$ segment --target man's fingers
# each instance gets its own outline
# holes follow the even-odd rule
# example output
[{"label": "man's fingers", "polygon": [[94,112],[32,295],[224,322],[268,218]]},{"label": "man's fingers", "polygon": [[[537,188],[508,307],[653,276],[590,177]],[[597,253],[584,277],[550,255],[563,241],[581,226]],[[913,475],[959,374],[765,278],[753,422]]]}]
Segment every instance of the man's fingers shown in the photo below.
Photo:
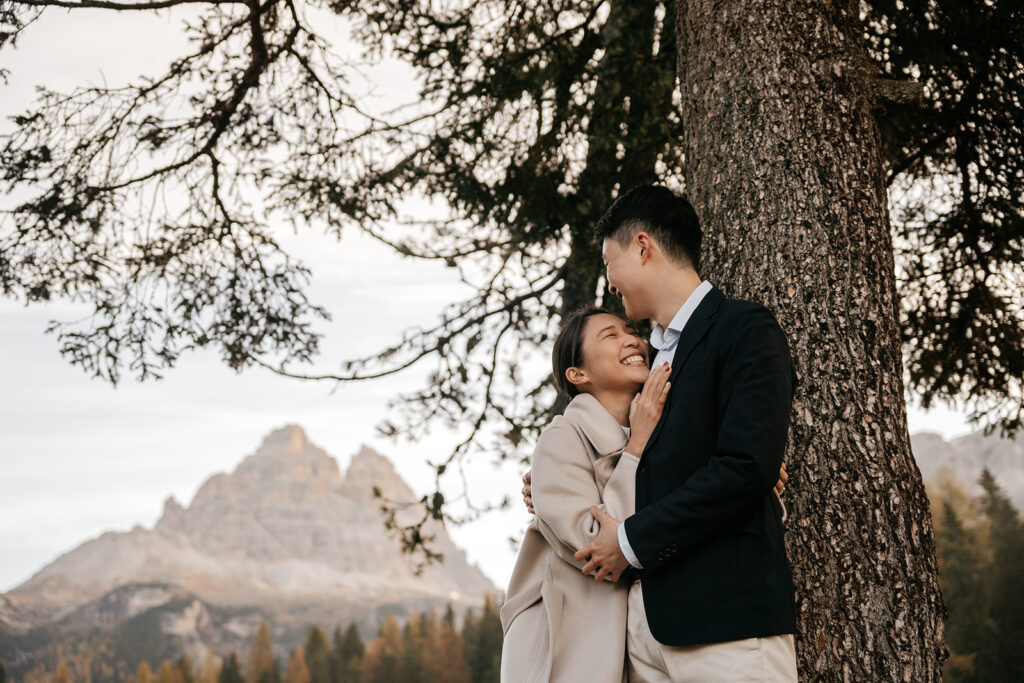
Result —
[{"label": "man's fingers", "polygon": [[592,554],[594,549],[592,545],[588,545],[588,546],[578,551],[574,554],[574,558],[579,561],[589,558]]},{"label": "man's fingers", "polygon": [[599,582],[604,580],[605,577],[609,574],[609,570],[605,569],[606,568],[600,567],[594,576],[595,581]]},{"label": "man's fingers", "polygon": [[530,486],[532,478],[532,470],[527,470],[523,476],[523,481],[526,486]]},{"label": "man's fingers", "polygon": [[581,572],[585,574],[590,574],[594,572],[598,567],[597,561],[592,558],[581,568]]},{"label": "man's fingers", "polygon": [[784,484],[788,481],[789,477],[788,472],[787,474],[785,463],[783,463],[780,469],[779,477],[781,482]]},{"label": "man's fingers", "polygon": [[598,522],[602,523],[602,525],[608,520],[615,520],[611,516],[607,514],[598,507],[593,505],[589,508],[592,514]]}]

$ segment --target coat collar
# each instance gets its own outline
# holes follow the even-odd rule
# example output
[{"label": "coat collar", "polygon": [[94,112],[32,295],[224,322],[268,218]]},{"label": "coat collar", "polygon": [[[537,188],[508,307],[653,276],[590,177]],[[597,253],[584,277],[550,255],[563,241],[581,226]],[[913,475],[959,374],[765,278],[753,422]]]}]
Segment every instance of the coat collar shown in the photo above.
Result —
[{"label": "coat collar", "polygon": [[623,426],[604,407],[595,397],[587,393],[581,393],[574,397],[565,409],[563,416],[573,424],[590,442],[597,454],[601,456],[619,452],[626,446],[627,439]]}]

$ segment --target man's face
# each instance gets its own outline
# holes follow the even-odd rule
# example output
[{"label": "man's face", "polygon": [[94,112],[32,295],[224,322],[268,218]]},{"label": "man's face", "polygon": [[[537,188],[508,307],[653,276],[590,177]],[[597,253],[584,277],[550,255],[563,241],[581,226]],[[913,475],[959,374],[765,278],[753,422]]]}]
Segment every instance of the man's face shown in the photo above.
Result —
[{"label": "man's face", "polygon": [[647,308],[640,255],[640,245],[633,240],[624,249],[613,236],[603,239],[602,250],[602,258],[605,265],[609,291],[621,299],[627,317],[632,320],[640,320],[651,317],[652,313]]}]

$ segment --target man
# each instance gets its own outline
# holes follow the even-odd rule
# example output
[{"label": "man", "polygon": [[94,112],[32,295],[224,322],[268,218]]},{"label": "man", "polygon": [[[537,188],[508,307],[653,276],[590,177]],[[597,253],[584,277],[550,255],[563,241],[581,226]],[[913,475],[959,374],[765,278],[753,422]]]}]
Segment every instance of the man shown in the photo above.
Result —
[{"label": "man", "polygon": [[658,351],[651,368],[671,363],[671,391],[660,421],[644,448],[636,476],[636,514],[620,522],[592,508],[602,527],[595,541],[575,554],[577,560],[588,560],[581,570],[601,580],[634,566],[636,580],[630,589],[628,646],[630,681],[796,681],[794,591],[782,533],[782,507],[772,491],[785,449],[795,378],[785,336],[773,315],[760,304],[730,299],[698,275],[701,233],[696,213],[687,200],[662,187],[641,185],[619,198],[599,221],[594,233],[601,243],[610,291],[621,299],[629,319],[653,318],[652,345]]}]

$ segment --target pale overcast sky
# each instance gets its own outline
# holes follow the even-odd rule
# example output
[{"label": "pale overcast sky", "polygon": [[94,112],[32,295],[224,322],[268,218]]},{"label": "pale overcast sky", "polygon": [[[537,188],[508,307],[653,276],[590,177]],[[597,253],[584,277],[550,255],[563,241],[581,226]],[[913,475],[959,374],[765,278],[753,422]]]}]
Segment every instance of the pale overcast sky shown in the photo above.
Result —
[{"label": "pale overcast sky", "polygon": [[[393,444],[376,436],[374,427],[386,414],[386,401],[421,381],[421,370],[395,378],[339,387],[284,379],[256,369],[238,375],[224,367],[212,351],[189,354],[160,382],[136,383],[129,379],[116,388],[90,378],[58,356],[56,338],[43,332],[49,319],[69,320],[84,309],[66,302],[27,308],[16,302],[0,300],[0,425],[0,592],[14,587],[61,553],[107,530],[127,530],[138,523],[151,528],[169,494],[187,505],[202,482],[215,472],[232,470],[273,429],[288,423],[302,424],[311,440],[345,464],[363,442],[390,456],[416,492],[425,492],[432,480],[423,459],[445,455],[451,443],[441,432],[415,447]],[[403,259],[351,230],[341,242],[310,235],[286,241],[314,270],[312,297],[331,311],[334,320],[326,326],[321,367],[370,352],[394,341],[408,325],[433,323],[441,308],[466,292],[450,269]],[[182,44],[178,14],[117,16],[113,13],[52,10],[26,33],[17,50],[0,53],[0,65],[12,71],[9,85],[0,85],[0,117],[26,109],[37,83],[60,89],[87,82],[115,84],[142,73],[157,73]],[[515,558],[507,538],[519,535],[529,518],[519,506],[451,531],[456,541],[502,589],[507,582]],[[491,501],[518,495],[520,467],[481,463],[470,471],[474,492]],[[962,416],[944,409],[927,414],[911,409],[911,431],[933,430],[949,438],[970,431]],[[391,69],[383,75],[380,91],[411,92],[409,80]]]}]

